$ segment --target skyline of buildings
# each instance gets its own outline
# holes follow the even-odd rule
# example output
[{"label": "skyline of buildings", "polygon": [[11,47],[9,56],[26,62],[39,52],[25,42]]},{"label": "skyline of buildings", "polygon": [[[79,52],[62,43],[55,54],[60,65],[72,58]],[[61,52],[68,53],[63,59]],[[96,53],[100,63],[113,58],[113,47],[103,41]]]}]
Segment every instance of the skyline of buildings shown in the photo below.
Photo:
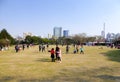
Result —
[{"label": "skyline of buildings", "polygon": [[[53,35],[51,34],[47,34],[49,35],[45,38],[52,38],[53,37],[57,39],[57,38],[62,37],[68,38],[70,36],[69,31],[70,30],[61,30],[64,28],[60,27],[54,27],[53,30]],[[101,35],[98,36],[101,36],[104,40],[105,38],[107,42],[110,42],[115,39],[119,39],[120,37],[120,33],[114,34],[116,33],[109,33],[105,34],[105,24],[103,24],[103,30],[101,31]],[[23,34],[23,38],[24,40],[27,35],[31,36],[35,36],[30,32],[24,32]],[[20,37],[17,36],[17,38],[21,39],[20,38]],[[46,37],[41,37],[44,38]],[[39,37],[40,37],[40,36],[39,35]]]},{"label": "skyline of buildings", "polygon": [[54,27],[53,30],[53,37],[57,38],[62,37],[68,38],[69,36],[69,30],[61,30],[64,28],[60,27]]}]

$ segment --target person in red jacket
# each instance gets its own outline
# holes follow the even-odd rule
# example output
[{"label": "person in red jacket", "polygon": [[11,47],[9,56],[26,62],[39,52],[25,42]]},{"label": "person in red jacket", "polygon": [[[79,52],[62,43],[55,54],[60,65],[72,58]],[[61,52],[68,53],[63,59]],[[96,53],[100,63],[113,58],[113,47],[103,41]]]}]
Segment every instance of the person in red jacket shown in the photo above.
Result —
[{"label": "person in red jacket", "polygon": [[54,55],[55,53],[54,48],[53,48],[48,52],[51,52],[51,61],[54,62],[55,62],[55,58],[54,60],[55,57]]}]

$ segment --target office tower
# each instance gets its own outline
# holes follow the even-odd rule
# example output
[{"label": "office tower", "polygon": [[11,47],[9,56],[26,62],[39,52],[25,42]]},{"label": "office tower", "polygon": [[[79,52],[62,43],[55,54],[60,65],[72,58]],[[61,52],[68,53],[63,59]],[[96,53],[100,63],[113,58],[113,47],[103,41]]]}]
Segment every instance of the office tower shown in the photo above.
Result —
[{"label": "office tower", "polygon": [[69,35],[69,30],[64,30],[63,33],[63,37],[68,37]]},{"label": "office tower", "polygon": [[53,36],[56,38],[62,37],[62,27],[54,27],[53,32]]}]

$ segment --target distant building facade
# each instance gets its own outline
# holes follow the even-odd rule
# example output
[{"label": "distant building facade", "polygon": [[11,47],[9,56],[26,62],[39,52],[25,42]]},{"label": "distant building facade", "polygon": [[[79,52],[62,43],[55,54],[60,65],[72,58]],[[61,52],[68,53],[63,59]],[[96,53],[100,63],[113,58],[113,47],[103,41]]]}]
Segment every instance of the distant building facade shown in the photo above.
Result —
[{"label": "distant building facade", "polygon": [[52,38],[51,34],[48,34],[48,39]]},{"label": "distant building facade", "polygon": [[120,39],[120,33],[117,33],[115,37],[117,38],[115,39]]},{"label": "distant building facade", "polygon": [[113,41],[116,37],[117,36],[113,33],[107,33],[106,38],[106,39],[108,42],[112,42],[112,39]]},{"label": "distant building facade", "polygon": [[101,35],[104,39],[105,37],[105,31],[101,31]]},{"label": "distant building facade", "polygon": [[53,36],[56,38],[62,37],[62,27],[54,27],[53,32]]},{"label": "distant building facade", "polygon": [[63,37],[68,37],[69,35],[69,30],[63,30]]},{"label": "distant building facade", "polygon": [[27,33],[23,33],[23,37],[25,40],[26,36],[32,36],[34,35],[30,32],[25,32]]}]

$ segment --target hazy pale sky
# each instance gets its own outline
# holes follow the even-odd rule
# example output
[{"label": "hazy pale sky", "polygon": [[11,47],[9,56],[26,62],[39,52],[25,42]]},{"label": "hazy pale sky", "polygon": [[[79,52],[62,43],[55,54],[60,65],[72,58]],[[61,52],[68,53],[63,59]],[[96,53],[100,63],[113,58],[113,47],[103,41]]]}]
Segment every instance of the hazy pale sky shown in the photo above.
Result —
[{"label": "hazy pale sky", "polygon": [[30,32],[34,34],[35,35],[43,36],[47,36],[49,34],[53,35],[53,28],[56,26],[66,30],[66,29],[70,31],[70,34],[86,33],[88,36],[91,35],[100,35],[102,30],[103,30],[103,24],[105,21],[106,27],[106,33],[110,32],[115,33],[120,33],[120,0],[0,0],[0,29],[1,31],[4,27],[11,35],[15,36],[24,34],[22,33],[25,32]]}]

